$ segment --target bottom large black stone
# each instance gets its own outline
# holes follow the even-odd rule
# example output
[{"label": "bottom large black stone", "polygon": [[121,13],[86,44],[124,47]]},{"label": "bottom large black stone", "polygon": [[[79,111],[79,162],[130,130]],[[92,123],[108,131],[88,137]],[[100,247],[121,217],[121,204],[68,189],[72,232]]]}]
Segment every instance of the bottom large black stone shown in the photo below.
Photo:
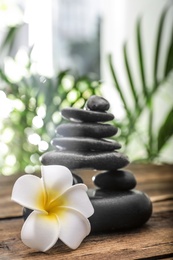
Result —
[{"label": "bottom large black stone", "polygon": [[135,190],[120,192],[108,191],[98,190],[94,191],[90,190],[90,199],[94,208],[95,212],[90,218],[91,228],[92,232],[100,232],[118,230],[125,230],[139,227],[148,221],[152,213],[152,204],[149,198],[146,194],[139,191]]},{"label": "bottom large black stone", "polygon": [[[89,195],[90,199],[95,211],[93,215],[89,219],[91,226],[91,232],[107,232],[117,230],[125,230],[139,227],[148,221],[152,213],[152,204],[150,200],[146,194],[139,191],[135,190],[124,192],[118,192],[98,190],[89,190]],[[24,208],[23,214],[25,220],[32,211],[28,209]]]}]

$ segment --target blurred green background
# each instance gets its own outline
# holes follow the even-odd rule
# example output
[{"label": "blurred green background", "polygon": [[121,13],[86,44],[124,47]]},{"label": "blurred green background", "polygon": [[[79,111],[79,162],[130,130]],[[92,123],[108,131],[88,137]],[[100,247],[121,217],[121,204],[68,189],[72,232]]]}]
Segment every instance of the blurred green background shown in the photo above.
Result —
[{"label": "blurred green background", "polygon": [[[62,122],[60,110],[65,107],[73,106],[79,108],[83,108],[86,101],[91,95],[100,95],[105,96],[102,86],[102,83],[100,71],[100,29],[101,21],[99,18],[99,25],[96,30],[96,37],[89,42],[72,42],[70,50],[73,54],[79,50],[83,62],[87,64],[86,70],[80,73],[69,66],[69,69],[59,69],[50,76],[44,75],[35,70],[35,61],[32,57],[33,50],[33,46],[24,49],[19,47],[15,53],[13,51],[22,28],[25,24],[23,18],[24,12],[20,5],[16,3],[8,1],[0,1],[0,14],[2,19],[6,19],[6,23],[1,27],[0,50],[0,161],[0,174],[9,175],[18,172],[34,173],[39,169],[40,165],[39,158],[41,154],[51,149],[50,141],[54,134],[55,127]],[[154,51],[152,73],[153,84],[148,86],[146,73],[144,43],[142,27],[143,17],[141,16],[136,20],[134,41],[137,58],[136,64],[141,83],[140,86],[136,81],[131,68],[131,59],[129,55],[128,39],[122,47],[122,57],[128,82],[126,88],[130,94],[131,106],[129,103],[129,97],[123,87],[114,63],[114,58],[111,53],[104,57],[102,62],[106,64],[113,82],[114,89],[118,95],[123,107],[124,113],[123,117],[119,120],[115,119],[113,123],[121,129],[115,139],[123,145],[121,151],[126,153],[134,161],[143,162],[160,163],[167,162],[166,156],[161,156],[162,153],[172,139],[173,133],[173,103],[167,111],[157,129],[153,125],[156,109],[155,102],[158,92],[162,94],[164,90],[168,96],[173,87],[173,24],[170,24],[171,32],[169,43],[166,47],[162,44],[167,16],[172,5],[170,4],[164,8],[159,17],[155,33],[155,40],[153,44]],[[166,48],[164,62],[161,73],[159,69],[161,61],[160,57],[162,48]],[[142,125],[144,114],[146,118],[145,132]],[[9,12],[12,12],[16,18],[11,22]],[[139,145],[143,153],[137,153]]]}]

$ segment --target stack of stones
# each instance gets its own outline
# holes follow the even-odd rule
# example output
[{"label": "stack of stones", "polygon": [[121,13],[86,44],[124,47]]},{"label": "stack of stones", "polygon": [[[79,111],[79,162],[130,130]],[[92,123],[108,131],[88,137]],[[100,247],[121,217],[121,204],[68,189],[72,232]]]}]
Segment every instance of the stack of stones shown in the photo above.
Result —
[{"label": "stack of stones", "polygon": [[[53,151],[45,153],[41,159],[42,164],[47,165],[63,165],[67,167],[73,172],[73,170],[85,169],[102,170],[99,174],[94,177],[94,183],[98,188],[89,191],[89,196],[95,210],[94,214],[90,219],[92,231],[100,231],[119,230],[137,227],[145,223],[151,215],[152,209],[152,205],[148,197],[143,193],[139,191],[133,190],[136,185],[136,181],[132,173],[126,170],[120,170],[129,163],[128,158],[117,150],[121,148],[121,146],[118,142],[106,139],[116,135],[118,130],[115,126],[105,123],[114,119],[114,115],[108,112],[110,106],[108,101],[101,97],[97,96],[91,96],[86,104],[85,109],[66,108],[61,111],[63,117],[70,122],[58,126],[56,130],[57,137],[52,140],[52,144],[56,149]],[[74,176],[75,183],[81,181],[80,177]]]},{"label": "stack of stones", "polygon": [[[121,148],[121,145],[115,141],[104,139],[114,136],[118,130],[115,126],[104,123],[114,119],[114,115],[106,112],[109,108],[109,102],[103,98],[96,96],[91,96],[86,105],[86,109],[66,108],[61,111],[63,117],[71,122],[58,126],[56,130],[57,137],[52,140],[52,144],[56,149],[55,151],[46,153],[42,157],[42,163],[45,165],[58,164],[62,164],[71,169],[91,168],[97,170],[109,170],[105,174],[106,178],[102,184],[103,175],[96,176],[95,180],[95,184],[101,188],[111,188],[110,184],[113,181],[111,173],[114,172],[113,178],[117,177],[119,179],[114,181],[115,189],[121,189],[121,186],[127,190],[134,187],[135,181],[130,173],[126,172],[122,172],[122,184],[120,184],[120,170],[118,173],[116,170],[126,166],[129,163],[128,158],[121,153],[116,151]],[[130,178],[131,183],[128,182]],[[117,180],[119,184],[117,185]]]}]

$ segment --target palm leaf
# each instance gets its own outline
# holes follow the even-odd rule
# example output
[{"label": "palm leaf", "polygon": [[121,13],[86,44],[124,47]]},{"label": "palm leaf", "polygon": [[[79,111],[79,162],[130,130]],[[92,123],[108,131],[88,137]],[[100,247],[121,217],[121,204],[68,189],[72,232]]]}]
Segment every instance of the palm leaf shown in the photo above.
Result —
[{"label": "palm leaf", "polygon": [[158,30],[156,40],[156,44],[154,58],[154,66],[153,70],[154,86],[154,90],[156,90],[158,86],[158,82],[157,77],[158,73],[159,61],[159,57],[161,45],[161,42],[163,33],[163,29],[164,25],[167,12],[167,9],[165,9],[162,13],[160,18],[158,26]]},{"label": "palm leaf", "polygon": [[150,157],[150,160],[153,155],[154,151],[153,152],[154,148],[154,143],[153,128],[153,121],[154,113],[153,109],[152,102],[150,102],[149,118],[148,127],[148,134],[149,138],[148,145],[149,150],[148,151],[148,157]]},{"label": "palm leaf", "polygon": [[112,57],[109,53],[108,57],[108,61],[110,69],[115,85],[116,88],[120,96],[125,109],[128,116],[131,118],[131,114],[130,109],[129,109],[126,101],[125,96],[123,93],[122,89],[119,83],[119,81],[116,74],[115,69],[112,62]]},{"label": "palm leaf", "polygon": [[166,77],[173,68],[173,29],[172,32],[170,44],[168,49],[166,62],[165,65],[165,71],[164,73],[165,77]]},{"label": "palm leaf", "polygon": [[136,108],[134,109],[140,110],[140,106],[139,105],[137,92],[134,81],[132,76],[132,72],[131,72],[129,59],[127,49],[127,44],[125,43],[123,47],[123,49],[124,61],[127,74],[129,83],[131,90],[132,95],[135,103]]},{"label": "palm leaf", "polygon": [[158,138],[158,153],[161,150],[170,137],[173,136],[173,109],[172,107],[166,118],[164,122],[159,131]]},{"label": "palm leaf", "polygon": [[147,100],[148,98],[148,90],[146,84],[145,74],[144,61],[143,55],[144,51],[143,50],[142,43],[141,26],[141,19],[139,18],[137,22],[136,31],[136,35],[137,47],[138,57],[139,67],[141,78],[142,87],[144,96],[145,96]]},{"label": "palm leaf", "polygon": [[13,27],[10,27],[8,30],[6,35],[3,40],[1,45],[0,52],[4,52],[2,51],[7,50],[8,52],[8,54],[11,50],[13,46],[15,37],[16,37],[16,34],[20,27],[20,26],[15,27],[17,26]]}]

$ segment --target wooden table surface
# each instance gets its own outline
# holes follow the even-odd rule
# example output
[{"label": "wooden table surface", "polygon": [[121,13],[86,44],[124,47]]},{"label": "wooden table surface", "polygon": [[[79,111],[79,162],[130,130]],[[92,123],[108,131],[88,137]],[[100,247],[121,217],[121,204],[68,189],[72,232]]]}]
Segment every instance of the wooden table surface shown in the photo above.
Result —
[{"label": "wooden table surface", "polygon": [[7,260],[34,259],[38,260],[67,259],[116,259],[120,260],[133,259],[173,259],[173,165],[156,166],[150,165],[132,165],[128,168],[135,174],[138,184],[136,188],[147,193],[150,197],[153,203],[153,214],[149,221],[142,227],[124,232],[119,232],[90,235],[85,239],[77,250],[71,250],[60,241],[51,249],[45,253],[41,253],[26,247],[20,240],[20,232],[23,224],[22,213],[22,208],[17,204],[10,200],[11,192],[14,182],[20,176],[16,175],[6,177],[4,176],[0,176],[0,260]]}]

